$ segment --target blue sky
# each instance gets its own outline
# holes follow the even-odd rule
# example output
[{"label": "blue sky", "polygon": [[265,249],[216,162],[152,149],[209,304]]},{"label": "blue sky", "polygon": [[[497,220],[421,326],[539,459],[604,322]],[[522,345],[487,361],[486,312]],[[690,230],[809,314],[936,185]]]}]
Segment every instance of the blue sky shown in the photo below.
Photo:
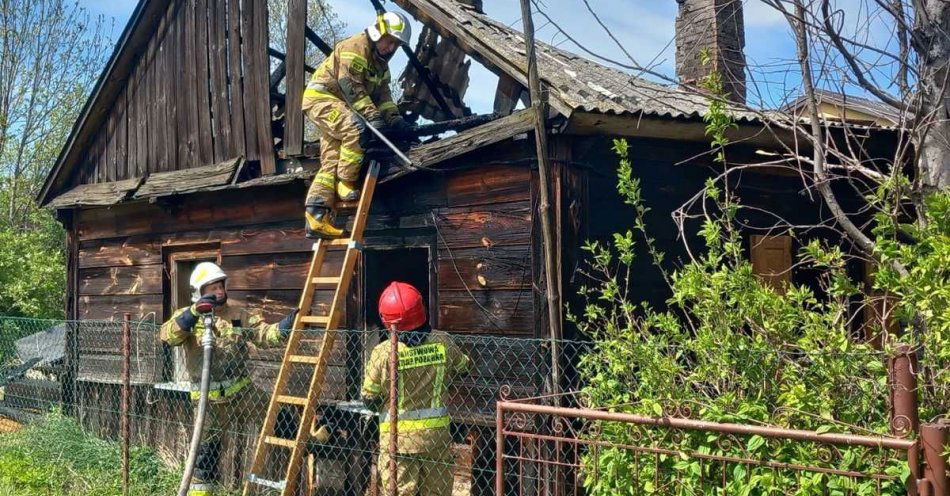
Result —
[{"label": "blue sky", "polygon": [[[641,64],[657,59],[657,71],[672,77],[674,57],[674,27],[677,5],[674,0],[591,0],[590,2],[607,25]],[[750,66],[774,67],[786,63],[794,55],[794,47],[787,27],[777,13],[755,0],[745,2],[746,54]],[[542,7],[554,21],[582,43],[603,55],[626,62],[622,53],[586,9],[582,0],[541,0]],[[496,77],[475,63],[471,75],[471,82],[466,101],[477,112],[491,111]],[[102,15],[115,19],[114,37],[118,36],[135,6],[136,0],[80,0],[80,4],[96,15]],[[374,16],[370,1],[338,0],[332,3],[341,20],[347,23],[347,32],[354,32],[364,27]],[[484,0],[486,13],[520,30],[521,24],[519,1],[511,0]],[[540,16],[536,14],[535,23],[538,28],[538,38],[575,53],[582,53],[561,35]],[[773,74],[759,76],[777,84],[782,82],[781,70]],[[392,63],[393,72],[398,73],[405,64],[405,58],[396,58]],[[783,92],[782,88],[773,86],[768,91],[773,99],[779,99]],[[797,84],[791,81],[786,85],[796,91]]]}]

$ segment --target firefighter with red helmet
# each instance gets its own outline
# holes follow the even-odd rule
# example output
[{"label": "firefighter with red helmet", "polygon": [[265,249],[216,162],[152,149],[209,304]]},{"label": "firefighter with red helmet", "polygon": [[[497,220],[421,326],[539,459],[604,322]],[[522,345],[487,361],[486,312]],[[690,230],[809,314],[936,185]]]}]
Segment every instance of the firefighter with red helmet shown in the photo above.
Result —
[{"label": "firefighter with red helmet", "polygon": [[[401,282],[393,282],[383,292],[379,301],[380,318],[388,330],[397,332],[398,380],[398,397],[396,481],[392,481],[389,469],[389,451],[384,448],[380,449],[378,465],[384,494],[389,494],[390,484],[395,483],[400,496],[446,496],[452,494],[454,458],[451,449],[450,419],[445,402],[448,381],[454,376],[465,372],[469,365],[469,358],[465,356],[447,333],[431,329],[427,322],[427,315],[422,296],[414,286]],[[390,340],[385,340],[375,347],[367,364],[361,393],[367,404],[380,406],[389,404],[389,380]],[[387,413],[382,413],[380,424],[381,447],[388,437],[391,426]]]}]

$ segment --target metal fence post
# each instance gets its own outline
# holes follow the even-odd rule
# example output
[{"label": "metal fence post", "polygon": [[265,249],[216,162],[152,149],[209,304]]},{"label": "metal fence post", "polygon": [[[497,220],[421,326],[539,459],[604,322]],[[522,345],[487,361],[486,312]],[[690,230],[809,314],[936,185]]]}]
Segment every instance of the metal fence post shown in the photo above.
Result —
[{"label": "metal fence post", "polygon": [[390,382],[389,393],[388,417],[390,431],[389,434],[389,464],[388,468],[390,475],[389,480],[390,484],[388,492],[389,496],[397,496],[397,480],[398,472],[396,460],[397,453],[398,427],[398,396],[399,392],[398,383],[398,347],[397,330],[394,324],[389,330],[390,346],[389,369]]},{"label": "metal fence post", "polygon": [[496,496],[503,496],[504,492],[504,438],[503,434],[504,424],[504,413],[503,408],[500,404],[496,404],[496,454],[495,465],[496,475],[495,486],[496,490],[495,492]]},{"label": "metal fence post", "polygon": [[122,457],[122,492],[123,496],[128,496],[129,492],[129,470],[130,433],[129,416],[131,343],[130,313],[125,313],[123,317],[122,330],[122,355],[123,359],[122,374],[121,409],[121,435],[122,439],[121,443]]},{"label": "metal fence post", "polygon": [[916,355],[911,346],[905,344],[897,345],[897,354],[890,359],[889,367],[891,406],[891,413],[890,426],[893,434],[902,437],[909,437],[914,433],[919,432],[918,399],[918,386],[917,375],[919,370]]},{"label": "metal fence post", "polygon": [[939,496],[945,496],[950,495],[950,483],[947,476],[948,464],[947,459],[944,455],[950,448],[950,435],[948,435],[950,424],[923,424],[920,429],[923,454],[925,464],[924,477],[929,481],[934,495]]}]

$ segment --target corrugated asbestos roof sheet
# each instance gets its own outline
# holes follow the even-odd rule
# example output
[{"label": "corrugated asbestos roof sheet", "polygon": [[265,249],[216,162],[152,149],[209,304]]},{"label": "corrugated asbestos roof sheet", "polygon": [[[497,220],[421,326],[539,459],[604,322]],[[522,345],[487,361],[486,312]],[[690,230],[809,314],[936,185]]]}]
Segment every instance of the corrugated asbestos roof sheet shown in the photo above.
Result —
[{"label": "corrugated asbestos roof sheet", "polygon": [[[537,42],[537,51],[540,76],[553,90],[550,96],[556,109],[563,113],[568,110],[624,115],[640,115],[677,118],[698,118],[707,111],[709,100],[701,96],[653,82],[601,64],[542,42]],[[520,81],[526,81],[526,60],[524,35],[520,32],[453,0],[396,0],[400,4],[438,24],[443,31],[447,31],[470,47],[470,54],[502,62],[494,64]],[[733,113],[737,121],[757,121],[756,114],[736,109]]]},{"label": "corrugated asbestos roof sheet", "polygon": [[[816,89],[815,94],[818,103],[825,103],[845,109],[853,109],[874,116],[885,119],[895,126],[909,119],[910,115],[902,117],[901,111],[884,103],[852,95],[820,89]],[[804,95],[799,97],[785,108],[789,112],[803,112],[806,105],[806,99]]]}]

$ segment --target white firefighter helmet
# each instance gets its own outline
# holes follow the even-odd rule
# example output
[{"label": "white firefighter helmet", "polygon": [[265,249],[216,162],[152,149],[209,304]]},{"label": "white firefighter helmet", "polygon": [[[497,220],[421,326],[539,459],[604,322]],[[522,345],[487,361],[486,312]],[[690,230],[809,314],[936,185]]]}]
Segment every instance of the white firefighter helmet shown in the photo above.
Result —
[{"label": "white firefighter helmet", "polygon": [[190,279],[190,285],[193,290],[192,301],[197,302],[202,296],[201,292],[202,288],[212,283],[225,280],[227,277],[223,270],[216,264],[212,262],[201,262],[193,269]]},{"label": "white firefighter helmet", "polygon": [[370,38],[374,42],[379,41],[383,35],[388,34],[400,40],[401,44],[406,44],[410,43],[411,37],[411,27],[406,16],[400,13],[394,12],[386,12],[377,16],[377,20],[371,25],[366,30]]}]

